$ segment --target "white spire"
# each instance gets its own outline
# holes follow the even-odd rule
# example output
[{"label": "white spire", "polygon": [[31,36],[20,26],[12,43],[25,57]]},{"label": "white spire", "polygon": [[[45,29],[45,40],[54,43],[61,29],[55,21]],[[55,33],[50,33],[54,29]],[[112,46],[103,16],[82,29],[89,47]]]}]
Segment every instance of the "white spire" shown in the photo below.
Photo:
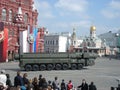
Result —
[{"label": "white spire", "polygon": [[18,14],[22,14],[22,10],[20,6],[19,6],[17,15]]},{"label": "white spire", "polygon": [[22,10],[20,6],[19,5],[18,11],[15,18],[15,22],[19,23],[23,23],[24,22],[23,19]]}]

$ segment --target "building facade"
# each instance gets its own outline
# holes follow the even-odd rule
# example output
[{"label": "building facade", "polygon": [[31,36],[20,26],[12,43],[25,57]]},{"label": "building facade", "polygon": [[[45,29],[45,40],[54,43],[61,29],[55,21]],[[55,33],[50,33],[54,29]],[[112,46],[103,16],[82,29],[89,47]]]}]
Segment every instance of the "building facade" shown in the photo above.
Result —
[{"label": "building facade", "polygon": [[118,50],[119,44],[118,46],[119,34],[118,36],[116,35],[120,33],[119,32],[113,33],[111,32],[113,31],[109,31],[109,32],[98,35],[100,36],[97,37],[101,38],[102,41],[105,42],[108,48],[107,52],[108,51],[110,52],[106,54],[110,54],[115,55]]},{"label": "building facade", "polygon": [[73,30],[73,32],[71,36],[71,46],[76,47],[77,47],[83,42],[83,38],[81,37],[78,38],[76,35],[76,31],[74,27]]},{"label": "building facade", "polygon": [[48,53],[61,52],[66,52],[67,50],[67,37],[65,36],[60,35],[56,34],[47,34],[49,35],[45,35],[44,38],[44,51]]},{"label": "building facade", "polygon": [[[32,46],[30,42],[26,43],[27,41],[26,37],[27,39],[28,34],[32,33],[32,28],[36,26],[37,24],[37,18],[38,14],[37,10],[34,10],[33,5],[34,4],[33,0],[0,0],[0,22],[2,22],[4,26],[4,28],[8,29],[8,43],[6,53],[6,59],[10,59],[9,60],[13,59],[13,57],[14,53],[19,52],[20,52],[21,49],[21,52],[26,52],[25,48],[27,48],[22,46],[26,46],[28,44],[29,47],[28,48],[29,50],[27,51],[32,51]],[[2,54],[2,52],[3,41],[0,42],[1,46],[0,44],[0,56],[4,56]],[[2,59],[1,59],[0,61],[7,61]]]},{"label": "building facade", "polygon": [[116,47],[117,43],[117,38],[116,33],[112,33],[112,31],[108,31],[110,32],[104,33],[99,35],[98,37],[102,39],[101,40],[106,42],[106,46],[107,45],[111,47]]},{"label": "building facade", "polygon": [[81,38],[81,43],[80,41],[79,45],[75,46],[76,45],[71,45],[73,46],[72,49],[73,52],[88,52],[92,53],[92,52],[96,53],[100,56],[104,55],[105,53],[105,43],[103,43],[101,39],[96,36],[96,27],[95,26],[91,26],[90,29],[90,36],[88,37]]}]

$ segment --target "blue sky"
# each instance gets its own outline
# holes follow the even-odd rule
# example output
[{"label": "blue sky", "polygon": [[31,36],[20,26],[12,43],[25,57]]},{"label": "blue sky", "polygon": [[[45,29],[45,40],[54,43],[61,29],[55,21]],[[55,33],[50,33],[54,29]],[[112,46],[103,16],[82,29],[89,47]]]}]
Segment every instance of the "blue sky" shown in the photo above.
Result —
[{"label": "blue sky", "polygon": [[82,36],[89,35],[89,30],[91,25],[95,25],[96,27],[96,33],[97,35],[110,31],[117,32],[115,31],[120,30],[120,0],[34,0],[34,5],[38,12],[39,13],[38,18],[38,26],[41,27],[46,27],[50,33],[71,32],[69,33],[71,33],[74,27],[75,29],[76,27],[76,31],[78,36]]}]

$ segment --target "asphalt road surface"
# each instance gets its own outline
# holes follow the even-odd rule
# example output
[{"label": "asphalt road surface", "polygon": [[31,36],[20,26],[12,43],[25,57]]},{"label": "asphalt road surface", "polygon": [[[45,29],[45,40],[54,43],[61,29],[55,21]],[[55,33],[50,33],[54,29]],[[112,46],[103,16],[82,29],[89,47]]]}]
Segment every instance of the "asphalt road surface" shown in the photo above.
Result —
[{"label": "asphalt road surface", "polygon": [[[55,76],[57,76],[59,80],[59,83],[61,83],[61,80],[64,79],[67,84],[69,80],[72,80],[73,83],[75,87],[76,87],[81,84],[82,80],[82,79],[86,79],[86,80],[89,85],[92,80],[95,84],[97,88],[97,90],[110,90],[111,85],[112,86],[116,87],[118,85],[118,81],[117,83],[116,79],[120,79],[120,60],[117,60],[113,59],[109,60],[108,58],[97,58],[96,63],[94,66],[90,66],[85,68],[81,70],[63,70],[55,71],[57,70],[47,71],[33,71],[27,72],[28,74],[28,78],[30,79],[36,77],[40,76],[39,75],[39,74],[43,74],[41,75],[46,78],[47,82],[49,80],[53,81]],[[18,63],[19,62],[9,62],[7,63],[0,63],[0,69],[2,69],[6,70],[6,73],[9,73],[11,77],[11,78],[13,84],[14,78],[16,76],[16,72],[21,69],[19,68]],[[22,71],[20,72],[24,73],[27,71]]]}]

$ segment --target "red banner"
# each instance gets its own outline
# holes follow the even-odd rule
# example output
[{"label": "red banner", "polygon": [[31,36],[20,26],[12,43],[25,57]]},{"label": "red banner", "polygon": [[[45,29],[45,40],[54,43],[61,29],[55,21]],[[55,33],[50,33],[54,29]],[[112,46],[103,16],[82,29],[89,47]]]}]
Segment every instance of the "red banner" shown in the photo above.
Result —
[{"label": "red banner", "polygon": [[6,28],[4,28],[4,34],[3,47],[3,54],[2,52],[3,56],[2,54],[3,59],[2,57],[2,62],[6,62],[6,61],[8,57],[7,58],[8,54],[7,56],[8,44],[8,29]]},{"label": "red banner", "polygon": [[36,52],[40,52],[38,50],[39,45],[40,33],[40,32],[37,33],[36,42]]}]

